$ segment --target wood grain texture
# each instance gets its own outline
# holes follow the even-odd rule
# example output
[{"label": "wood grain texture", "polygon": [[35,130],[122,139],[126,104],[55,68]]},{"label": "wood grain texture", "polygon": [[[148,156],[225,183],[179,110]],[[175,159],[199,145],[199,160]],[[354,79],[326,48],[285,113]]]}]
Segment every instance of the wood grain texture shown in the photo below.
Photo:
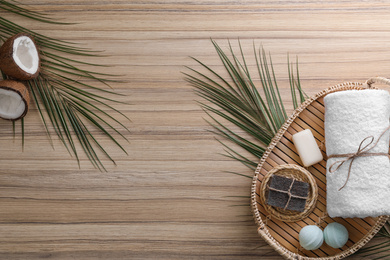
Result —
[{"label": "wood grain texture", "polygon": [[61,20],[78,23],[65,26],[42,24],[4,13],[0,15],[40,33],[61,39],[75,41],[82,46],[105,51],[106,56],[93,60],[110,66],[106,72],[122,75],[127,82],[112,84],[116,91],[127,96],[120,99],[132,105],[114,105],[133,120],[125,123],[132,133],[125,133],[131,143],[127,144],[128,157],[103,137],[103,142],[119,165],[115,167],[106,161],[108,173],[99,173],[82,157],[81,170],[56,139],[54,152],[50,145],[37,112],[34,106],[26,117],[26,147],[22,153],[20,139],[12,140],[12,125],[5,121],[0,121],[0,259],[200,259],[281,259],[258,235],[250,212],[249,201],[251,179],[223,173],[228,170],[253,175],[245,167],[220,155],[224,150],[209,132],[204,113],[194,101],[199,99],[183,79],[184,65],[199,68],[188,56],[194,56],[221,72],[222,68],[209,39],[214,38],[224,49],[228,46],[227,39],[231,40],[233,47],[237,47],[236,39],[240,38],[250,67],[255,69],[252,51],[254,42],[258,47],[261,43],[271,53],[284,100],[291,111],[287,73],[287,52],[292,57],[299,56],[301,81],[306,92],[310,95],[330,86],[346,81],[363,81],[377,75],[389,77],[390,48],[390,4],[382,1],[260,1],[248,0],[236,1],[214,0],[182,1],[130,0],[72,0],[66,1],[24,0],[32,9],[45,12]]}]

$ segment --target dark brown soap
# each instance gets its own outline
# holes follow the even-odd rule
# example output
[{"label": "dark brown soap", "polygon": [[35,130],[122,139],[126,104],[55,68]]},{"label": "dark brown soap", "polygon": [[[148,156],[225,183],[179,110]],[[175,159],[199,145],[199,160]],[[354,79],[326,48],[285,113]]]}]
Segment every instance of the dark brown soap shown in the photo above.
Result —
[{"label": "dark brown soap", "polygon": [[[267,204],[271,206],[278,207],[284,209],[284,208],[295,211],[303,212],[305,208],[306,199],[293,197],[295,196],[304,197],[308,197],[309,188],[309,184],[305,182],[295,180],[293,185],[290,190],[291,198],[289,202],[289,196],[288,192],[294,179],[275,175],[271,178],[270,187],[277,190],[269,190],[268,195]],[[286,208],[287,202],[288,204]]]},{"label": "dark brown soap", "polygon": [[294,196],[307,197],[309,193],[309,184],[305,182],[295,180],[295,181],[291,189],[291,194]]}]

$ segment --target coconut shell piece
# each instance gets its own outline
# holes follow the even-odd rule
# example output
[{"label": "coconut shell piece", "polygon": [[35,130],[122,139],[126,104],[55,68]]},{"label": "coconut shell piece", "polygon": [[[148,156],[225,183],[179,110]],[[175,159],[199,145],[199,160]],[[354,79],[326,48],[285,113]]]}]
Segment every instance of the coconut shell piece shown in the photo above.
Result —
[{"label": "coconut shell piece", "polygon": [[17,34],[6,40],[0,49],[0,69],[7,75],[15,79],[23,80],[27,80],[35,78],[38,76],[40,69],[40,60],[38,51],[37,46],[34,41],[32,37],[27,34],[21,33]]},{"label": "coconut shell piece", "polygon": [[23,118],[27,114],[30,100],[29,92],[26,86],[22,83],[17,81],[11,80],[2,80],[0,83],[0,118],[14,121]]}]

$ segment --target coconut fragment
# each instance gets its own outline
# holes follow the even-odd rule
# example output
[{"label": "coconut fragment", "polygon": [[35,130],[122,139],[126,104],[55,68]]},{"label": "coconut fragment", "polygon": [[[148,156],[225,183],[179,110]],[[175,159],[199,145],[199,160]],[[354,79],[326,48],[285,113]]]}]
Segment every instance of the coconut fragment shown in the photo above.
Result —
[{"label": "coconut fragment", "polygon": [[11,120],[15,120],[19,119],[23,117],[27,114],[30,98],[28,90],[26,86],[22,83],[17,81],[11,80],[2,80],[0,83],[0,118]]},{"label": "coconut fragment", "polygon": [[13,78],[23,80],[28,80],[37,77],[39,73],[40,67],[40,60],[38,52],[37,47],[33,39],[29,35],[21,33],[13,36],[3,43],[0,49],[0,69],[7,75]]}]

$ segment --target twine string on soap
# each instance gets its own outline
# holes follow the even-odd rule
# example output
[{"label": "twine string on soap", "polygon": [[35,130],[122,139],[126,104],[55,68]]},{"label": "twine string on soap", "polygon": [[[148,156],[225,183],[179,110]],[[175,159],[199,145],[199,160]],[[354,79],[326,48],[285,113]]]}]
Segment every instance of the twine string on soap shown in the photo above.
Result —
[{"label": "twine string on soap", "polygon": [[[341,154],[335,155],[329,155],[328,158],[336,158],[345,157],[345,159],[339,160],[333,163],[329,168],[329,172],[332,173],[336,172],[342,165],[348,161],[350,161],[349,167],[348,170],[347,178],[345,182],[341,188],[339,188],[339,191],[345,187],[349,180],[351,171],[352,165],[355,159],[359,157],[385,156],[389,156],[389,154],[387,153],[369,153],[370,150],[374,148],[378,144],[380,140],[384,135],[390,128],[390,126],[388,126],[381,134],[376,141],[370,148],[370,146],[374,141],[374,136],[369,136],[363,139],[360,144],[356,153]],[[365,144],[366,140],[370,140],[368,144],[364,145]]]},{"label": "twine string on soap", "polygon": [[289,197],[285,206],[283,209],[286,210],[291,200],[291,198],[306,199],[309,197],[305,196],[305,197],[292,194],[291,191],[292,188],[294,183],[295,183],[295,179],[293,177],[293,180],[290,185],[289,189],[287,191],[283,190],[281,190],[271,187],[269,187],[269,190],[271,190],[287,194]]}]

